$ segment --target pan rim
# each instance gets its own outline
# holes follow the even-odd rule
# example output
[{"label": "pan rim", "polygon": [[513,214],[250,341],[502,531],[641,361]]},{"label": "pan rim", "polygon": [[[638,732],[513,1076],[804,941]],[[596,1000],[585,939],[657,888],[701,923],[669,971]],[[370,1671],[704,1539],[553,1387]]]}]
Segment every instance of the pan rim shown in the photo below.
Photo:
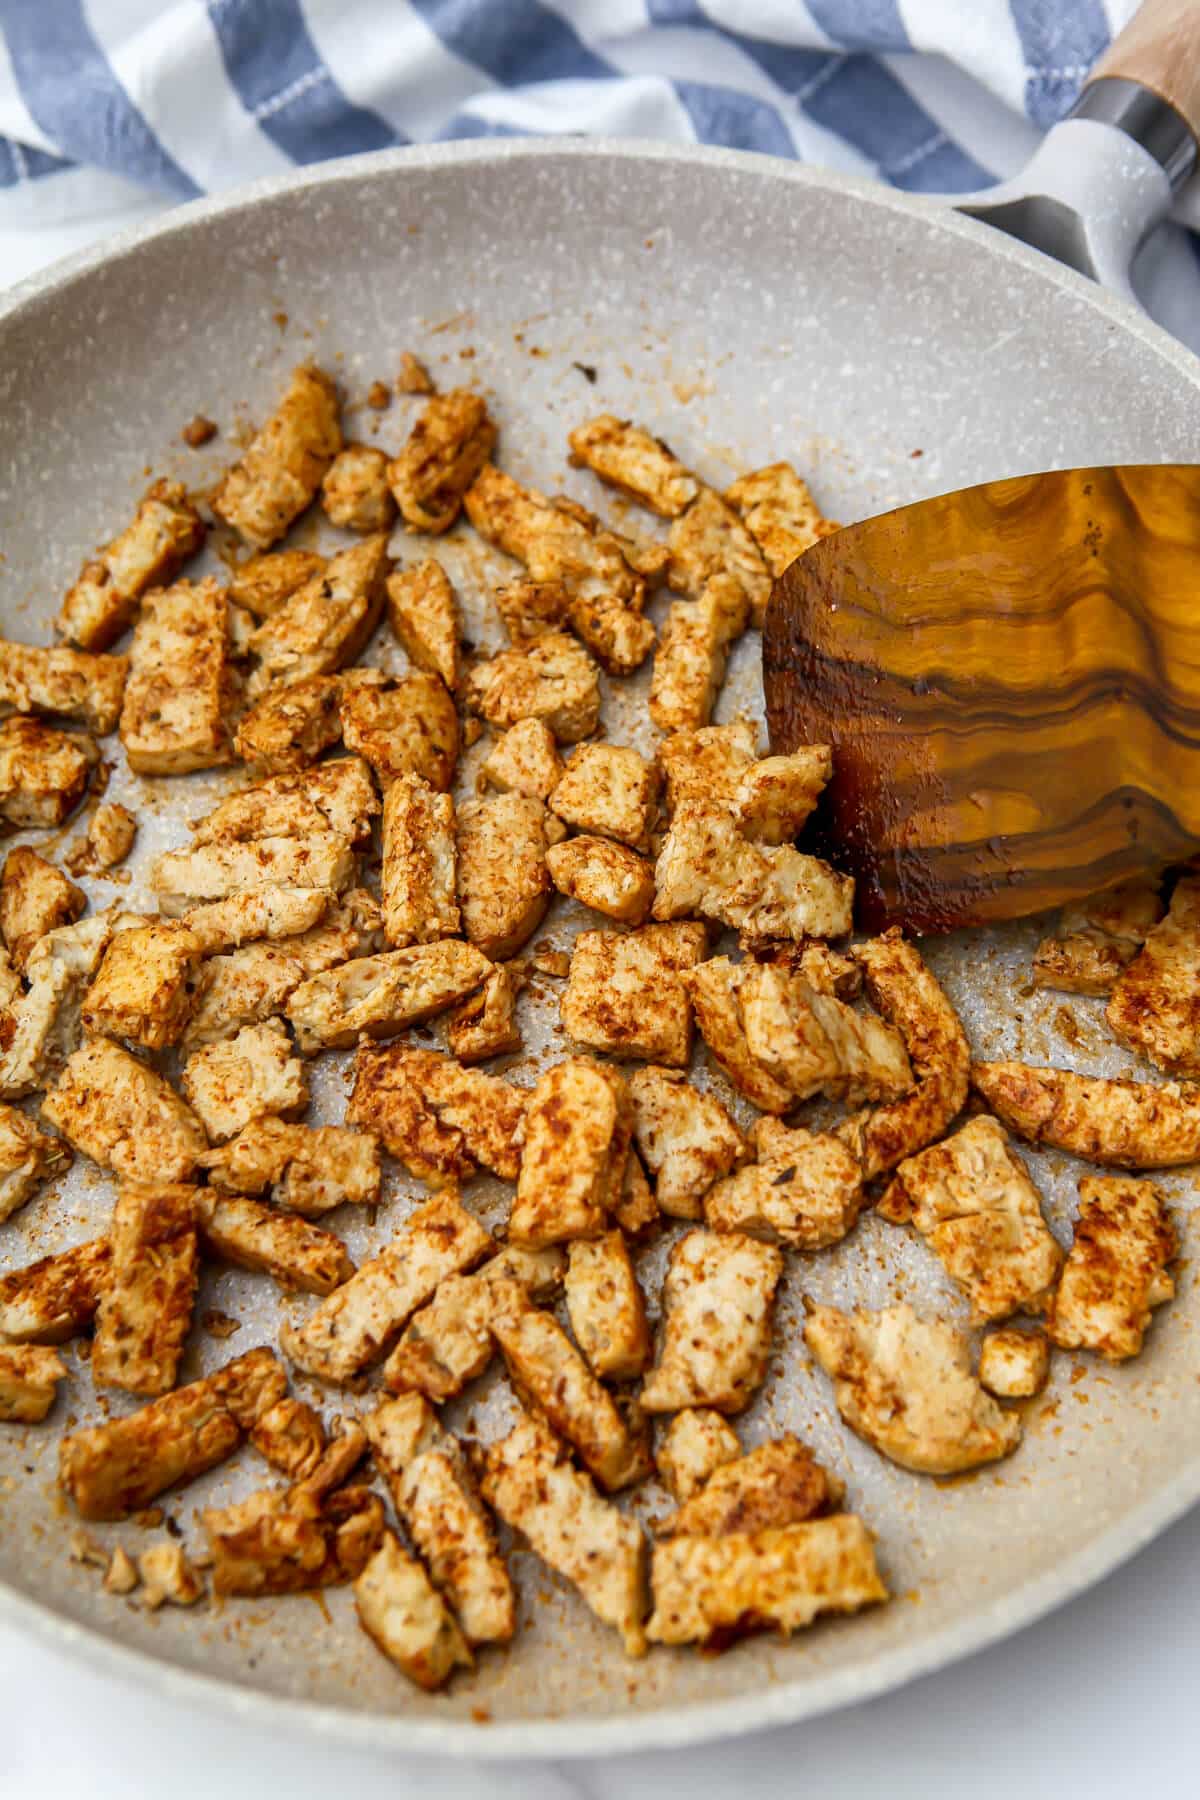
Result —
[{"label": "pan rim", "polygon": [[[652,1711],[474,1725],[470,1721],[372,1713],[250,1689],[126,1646],[0,1581],[0,1619],[94,1670],[146,1688],[164,1700],[205,1706],[252,1726],[302,1729],[327,1741],[365,1750],[434,1754],[477,1760],[569,1758],[690,1746],[798,1722],[883,1694],[998,1642],[1078,1595],[1139,1552],[1200,1499],[1200,1463],[1196,1457],[1146,1501],[1048,1573],[1034,1575],[991,1604],[951,1623],[921,1642],[809,1681],[783,1681],[758,1693]],[[947,200],[893,191],[865,178],[795,164],[752,152],[626,138],[468,140],[368,153],[268,178],[176,207],[59,260],[12,287],[0,301],[0,354],[6,325],[152,242],[190,237],[197,229],[289,193],[334,191],[341,184],[404,170],[572,161],[700,167],[844,195],[858,204],[919,221],[984,248],[992,257],[1034,272],[1053,290],[1095,309],[1200,392],[1200,360],[1133,304],[981,222],[962,215]]]}]

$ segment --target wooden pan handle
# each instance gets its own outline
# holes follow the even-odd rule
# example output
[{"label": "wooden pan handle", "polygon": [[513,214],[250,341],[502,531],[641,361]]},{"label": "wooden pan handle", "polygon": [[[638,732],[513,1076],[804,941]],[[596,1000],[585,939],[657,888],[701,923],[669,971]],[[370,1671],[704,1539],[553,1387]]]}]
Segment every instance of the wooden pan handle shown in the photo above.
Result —
[{"label": "wooden pan handle", "polygon": [[1200,5],[1197,0],[1146,0],[1092,71],[1092,80],[1112,78],[1134,81],[1153,91],[1177,110],[1200,142]]}]

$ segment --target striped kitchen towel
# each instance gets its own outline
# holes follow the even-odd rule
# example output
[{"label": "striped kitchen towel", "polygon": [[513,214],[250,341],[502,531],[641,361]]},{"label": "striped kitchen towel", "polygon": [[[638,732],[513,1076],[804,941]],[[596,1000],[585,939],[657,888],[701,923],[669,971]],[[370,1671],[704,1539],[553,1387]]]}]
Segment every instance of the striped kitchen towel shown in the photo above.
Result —
[{"label": "striped kitchen towel", "polygon": [[912,191],[960,193],[1011,173],[1027,158],[1041,133],[1069,109],[1089,68],[1136,8],[1137,0],[0,0],[0,228],[95,215],[149,193],[182,199],[345,154],[429,140],[484,135],[603,134],[733,146],[866,174]]}]

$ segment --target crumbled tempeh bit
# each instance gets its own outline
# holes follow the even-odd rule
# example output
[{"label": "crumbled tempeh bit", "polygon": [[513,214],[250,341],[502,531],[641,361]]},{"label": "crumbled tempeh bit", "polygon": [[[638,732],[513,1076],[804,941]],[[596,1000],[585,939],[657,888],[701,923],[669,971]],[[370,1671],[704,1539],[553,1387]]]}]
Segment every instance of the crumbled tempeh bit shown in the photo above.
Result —
[{"label": "crumbled tempeh bit", "polygon": [[1058,920],[1058,935],[1045,938],[1038,946],[1033,959],[1033,977],[1036,985],[1061,991],[1090,994],[1109,994],[1122,971],[1136,958],[1147,936],[1164,916],[1158,881],[1136,880],[1094,896],[1077,905],[1063,909]]},{"label": "crumbled tempeh bit", "polygon": [[249,1442],[269,1464],[280,1469],[295,1482],[311,1476],[319,1466],[327,1447],[325,1431],[320,1416],[306,1403],[286,1396],[262,1413],[249,1432]]},{"label": "crumbled tempeh bit", "polygon": [[664,518],[677,518],[696,498],[701,485],[662,441],[638,426],[610,415],[602,415],[570,432],[571,462],[585,467]]},{"label": "crumbled tempeh bit", "polygon": [[38,1423],[44,1420],[54,1403],[57,1383],[66,1378],[67,1369],[55,1349],[33,1345],[10,1346],[0,1345],[0,1422]]},{"label": "crumbled tempeh bit", "polygon": [[278,1018],[242,1027],[231,1038],[194,1050],[183,1067],[181,1082],[184,1094],[202,1124],[211,1143],[220,1143],[234,1137],[257,1118],[291,1115],[305,1110],[310,1096],[305,1065],[294,1055],[286,1028]]},{"label": "crumbled tempeh bit", "polygon": [[767,1117],[756,1122],[753,1134],[759,1160],[712,1185],[704,1199],[704,1215],[709,1226],[716,1231],[734,1231],[799,1250],[814,1251],[838,1242],[852,1229],[865,1202],[861,1169],[855,1156],[837,1137],[784,1126],[779,1120]]},{"label": "crumbled tempeh bit", "polygon": [[52,929],[72,923],[83,913],[87,903],[86,894],[58,869],[29,846],[21,845],[8,852],[0,879],[0,932],[15,967],[22,971],[36,942]]},{"label": "crumbled tempeh bit", "polygon": [[707,928],[696,922],[647,925],[629,932],[586,931],[575,937],[569,977],[560,1005],[562,1023],[572,1038],[591,1049],[682,1068],[688,1064],[692,1039],[692,1008],[684,978],[704,957],[707,947]]},{"label": "crumbled tempeh bit", "polygon": [[353,442],[345,445],[337,454],[324,475],[321,488],[322,506],[330,522],[337,527],[360,532],[388,531],[395,516],[395,505],[387,480],[387,455],[377,447]]},{"label": "crumbled tempeh bit", "polygon": [[1168,1211],[1153,1183],[1122,1177],[1085,1177],[1079,1183],[1080,1207],[1071,1248],[1049,1310],[1048,1332],[1052,1341],[1063,1349],[1090,1349],[1114,1363],[1139,1354],[1153,1309],[1173,1298],[1176,1286],[1167,1268],[1178,1254],[1178,1240]]},{"label": "crumbled tempeh bit", "polygon": [[114,1549],[102,1584],[105,1592],[123,1595],[131,1593],[138,1587],[141,1578],[136,1565],[122,1546],[118,1545]]},{"label": "crumbled tempeh bit", "polygon": [[509,1575],[457,1440],[443,1428],[424,1397],[413,1392],[397,1399],[384,1399],[363,1421],[376,1461],[386,1479],[395,1507],[439,1590],[448,1598],[469,1645],[510,1641],[515,1632],[515,1599]]},{"label": "crumbled tempeh bit", "polygon": [[918,1473],[955,1474],[1007,1456],[1016,1446],[1022,1433],[1020,1416],[1000,1409],[971,1371],[969,1340],[964,1332],[940,1319],[919,1317],[906,1302],[877,1311],[843,1312],[828,1306],[811,1306],[804,1334],[808,1348],[832,1380],[837,1407],[848,1425],[889,1459]]},{"label": "crumbled tempeh bit", "polygon": [[364,1486],[347,1486],[328,1493],[309,1492],[315,1474],[285,1490],[262,1490],[224,1508],[206,1508],[201,1515],[212,1558],[214,1593],[222,1595],[266,1595],[299,1592],[355,1581],[369,1563],[385,1533],[383,1504],[373,1492]]},{"label": "crumbled tempeh bit", "polygon": [[405,522],[412,530],[437,534],[447,531],[458,516],[464,496],[491,455],[498,434],[482,398],[465,389],[454,389],[432,397],[415,424],[404,447],[388,467],[388,481]]},{"label": "crumbled tempeh bit", "polygon": [[201,1124],[165,1078],[109,1039],[89,1039],[70,1055],[55,1086],[48,1091],[42,1104],[42,1116],[60,1131],[76,1149],[124,1179],[154,1181],[187,1180],[207,1145]]},{"label": "crumbled tempeh bit", "polygon": [[652,1339],[646,1316],[645,1302],[622,1231],[617,1229],[591,1241],[574,1241],[569,1247],[564,1291],[571,1330],[592,1371],[601,1378],[629,1381],[642,1373],[652,1357]]},{"label": "crumbled tempeh bit", "polygon": [[853,948],[852,954],[864,971],[868,997],[885,1019],[901,1031],[916,1079],[916,1086],[900,1099],[848,1118],[836,1131],[859,1158],[867,1182],[887,1172],[943,1134],[965,1104],[970,1064],[970,1051],[957,1014],[918,951],[896,928]]},{"label": "crumbled tempeh bit", "polygon": [[593,734],[599,721],[600,697],[597,668],[587,651],[571,636],[553,631],[525,646],[504,651],[472,668],[467,683],[467,702],[493,727],[505,729],[527,720],[541,720],[559,743],[575,743]]},{"label": "crumbled tempeh bit", "polygon": [[640,925],[650,913],[655,893],[653,864],[627,847],[602,837],[580,835],[547,848],[546,865],[556,891],[606,916],[631,925]]},{"label": "crumbled tempeh bit", "polygon": [[566,629],[569,624],[571,594],[561,580],[539,581],[523,578],[495,590],[496,607],[514,646],[521,647],[540,636]]},{"label": "crumbled tempeh bit", "polygon": [[485,1257],[493,1243],[487,1231],[461,1207],[455,1195],[446,1193],[417,1208],[389,1243],[319,1305],[300,1328],[285,1326],[279,1335],[282,1349],[297,1366],[322,1379],[337,1382],[348,1381],[384,1356],[415,1310],[429,1300],[444,1277],[466,1271]]},{"label": "crumbled tempeh bit", "polygon": [[1182,878],[1174,889],[1166,918],[1148,931],[1142,949],[1116,981],[1104,1016],[1116,1039],[1166,1073],[1196,1078],[1200,1069],[1200,875]]},{"label": "crumbled tempeh bit", "polygon": [[563,765],[558,755],[553,733],[541,719],[529,718],[515,724],[496,740],[479,770],[479,784],[503,792],[510,792],[545,801],[561,779]]},{"label": "crumbled tempeh bit", "polygon": [[851,929],[854,883],[820,859],[803,854],[790,845],[769,847],[749,842],[728,813],[693,800],[677,807],[656,864],[655,918],[665,920],[701,914],[741,931],[746,941],[840,937]]},{"label": "crumbled tempeh bit", "polygon": [[574,830],[613,838],[636,849],[647,850],[657,804],[658,770],[631,748],[605,744],[583,744],[567,760],[562,777],[548,799],[549,808]]},{"label": "crumbled tempeh bit", "polygon": [[294,549],[254,555],[231,569],[229,577],[229,591],[232,600],[258,617],[265,618],[280,610],[288,599],[313,576],[325,569],[327,558],[313,551]]},{"label": "crumbled tempeh bit", "polygon": [[496,1306],[489,1325],[505,1361],[509,1376],[520,1397],[574,1447],[584,1465],[605,1491],[614,1491],[637,1482],[651,1470],[644,1433],[632,1431],[606,1389],[591,1372],[552,1314],[535,1306],[521,1285],[503,1282],[496,1289]]},{"label": "crumbled tempeh bit", "polygon": [[857,1515],[839,1514],[788,1526],[719,1537],[677,1537],[655,1545],[652,1556],[654,1610],[646,1628],[649,1642],[669,1644],[696,1643],[722,1647],[754,1630],[776,1628],[786,1636],[811,1624],[823,1612],[851,1613],[889,1597],[878,1571],[871,1537]]},{"label": "crumbled tempeh bit", "polygon": [[137,823],[132,813],[121,804],[105,802],[96,808],[89,822],[84,842],[74,848],[64,860],[73,873],[94,873],[103,872],[122,863],[130,853],[137,834]]},{"label": "crumbled tempeh bit", "polygon": [[725,502],[736,510],[758,545],[773,577],[777,579],[788,565],[820,539],[837,531],[841,527],[821,514],[806,483],[788,462],[782,461],[757,470],[738,479],[725,491]]},{"label": "crumbled tempeh bit", "polygon": [[457,895],[458,858],[454,802],[448,794],[436,792],[419,774],[400,774],[386,789],[383,806],[381,888],[384,929],[388,943],[396,948],[453,935],[461,928]]},{"label": "crumbled tempeh bit", "polygon": [[1004,1399],[1030,1398],[1041,1392],[1045,1385],[1049,1370],[1050,1350],[1047,1338],[1042,1331],[1027,1331],[1014,1328],[1000,1328],[985,1335],[980,1349],[979,1378],[982,1386],[995,1396]]},{"label": "crumbled tempeh bit", "polygon": [[306,768],[341,737],[342,729],[340,709],[341,679],[335,674],[312,676],[295,682],[270,685],[242,716],[233,740],[240,759],[270,774]]},{"label": "crumbled tempeh bit", "polygon": [[516,1280],[534,1300],[550,1299],[561,1284],[565,1263],[563,1252],[555,1247],[533,1252],[505,1246],[472,1275],[451,1275],[440,1283],[432,1299],[414,1315],[384,1367],[385,1384],[396,1393],[419,1392],[438,1404],[454,1397],[485,1370],[494,1352],[489,1323],[497,1307],[498,1284]]},{"label": "crumbled tempeh bit", "polygon": [[446,1037],[449,1050],[461,1063],[471,1064],[522,1050],[522,1040],[516,1017],[516,1001],[522,982],[521,972],[512,964],[496,966],[479,989],[451,1012],[446,1020]]},{"label": "crumbled tempeh bit", "polygon": [[60,1139],[41,1131],[34,1120],[17,1108],[0,1103],[0,1222],[7,1220],[26,1202],[44,1181],[65,1171],[72,1159],[71,1149]]},{"label": "crumbled tempeh bit", "polygon": [[378,532],[336,555],[254,630],[249,646],[260,661],[248,684],[248,696],[255,701],[276,682],[291,683],[316,675],[331,673],[355,661],[378,624],[384,607],[386,574],[390,565],[387,534]]},{"label": "crumbled tempeh bit", "polygon": [[272,776],[231,794],[192,827],[196,846],[224,845],[276,837],[311,837],[316,833],[334,833],[354,845],[369,839],[372,818],[381,810],[369,768],[361,758],[345,755],[311,769]]},{"label": "crumbled tempeh bit", "polygon": [[340,704],[343,737],[347,747],[359,753],[375,769],[383,788],[405,773],[416,773],[440,792],[451,787],[460,749],[459,721],[453,699],[438,676],[418,668],[395,680],[379,676],[375,670],[364,671],[344,680]]},{"label": "crumbled tempeh bit", "polygon": [[181,921],[158,920],[117,932],[110,942],[83,1001],[82,1020],[86,1032],[120,1038],[149,1050],[160,1050],[179,1043],[193,1008],[204,948],[202,939]]},{"label": "crumbled tempeh bit", "polygon": [[186,1608],[196,1603],[204,1594],[204,1584],[179,1543],[166,1542],[153,1547],[138,1556],[137,1567],[143,1586],[139,1604],[152,1612],[167,1603]]},{"label": "crumbled tempeh bit", "polygon": [[790,1433],[729,1459],[723,1458],[697,1492],[683,1502],[675,1513],[654,1527],[659,1537],[717,1537],[789,1526],[837,1510],[844,1496],[843,1486],[816,1461],[808,1447]]},{"label": "crumbled tempeh bit", "polygon": [[133,634],[129,675],[120,717],[120,736],[131,769],[140,774],[176,774],[215,766],[232,760],[226,719],[233,693],[229,654],[227,595],[214,578],[207,577],[196,583],[184,580],[146,596]]},{"label": "crumbled tempeh bit", "polygon": [[130,525],[86,562],[76,583],[67,593],[54,625],[60,636],[88,651],[103,651],[120,636],[136,615],[138,599],[149,589],[172,581],[186,560],[202,546],[206,528],[182,484],[159,479],[146,492]]},{"label": "crumbled tempeh bit", "polygon": [[71,1433],[61,1444],[59,1482],[84,1519],[117,1520],[142,1510],[169,1487],[192,1480],[231,1455],[262,1414],[284,1396],[287,1379],[273,1352],[261,1347],[238,1358],[211,1375],[175,1391],[126,1416]]},{"label": "crumbled tempeh bit", "polygon": [[723,682],[730,648],[746,627],[747,612],[745,592],[733,576],[716,574],[706,585],[698,599],[671,604],[655,656],[648,705],[652,721],[664,732],[698,729],[707,725]]},{"label": "crumbled tempeh bit", "polygon": [[1097,1164],[1135,1169],[1176,1166],[1200,1160],[1200,1086],[1192,1083],[1150,1083],[1090,1077],[1059,1069],[1034,1067],[1013,1061],[971,1063],[970,1078],[975,1091],[1011,1131],[1032,1144],[1052,1146]]},{"label": "crumbled tempeh bit", "polygon": [[393,632],[414,665],[439,677],[449,692],[456,691],[461,673],[460,621],[454,590],[441,564],[433,557],[395,571],[387,579],[388,614]]},{"label": "crumbled tempeh bit", "polygon": [[1062,1254],[1043,1217],[1040,1196],[1020,1158],[1011,1150],[1004,1129],[995,1119],[982,1115],[970,1120],[950,1137],[901,1163],[876,1209],[895,1224],[912,1222],[970,1301],[976,1322],[995,1320],[1019,1311],[1044,1311],[1062,1265]]},{"label": "crumbled tempeh bit", "polygon": [[313,1127],[269,1117],[253,1120],[231,1141],[204,1154],[199,1163],[208,1173],[210,1186],[229,1192],[257,1195],[270,1188],[272,1202],[304,1217],[318,1217],[344,1203],[375,1205],[380,1199],[381,1175],[378,1139],[371,1132],[331,1125]]},{"label": "crumbled tempeh bit", "polygon": [[252,1272],[266,1274],[283,1287],[325,1296],[350,1278],[355,1266],[342,1240],[327,1229],[252,1199],[224,1196],[215,1191],[201,1189],[197,1191],[196,1208],[205,1249],[216,1258]]},{"label": "crumbled tempeh bit", "polygon": [[454,1617],[419,1562],[403,1548],[393,1533],[385,1530],[379,1545],[354,1581],[355,1606],[361,1626],[381,1651],[419,1686],[430,1693],[444,1686],[457,1667],[473,1667],[473,1659]]},{"label": "crumbled tempeh bit", "polygon": [[302,365],[294,369],[282,401],[256,435],[241,459],[229,469],[213,502],[214,510],[249,544],[260,551],[269,549],[313,500],[328,466],[342,446],[337,391],[332,379],[313,365]]},{"label": "crumbled tempeh bit", "polygon": [[433,381],[424,367],[413,354],[405,350],[401,355],[399,369],[395,384],[397,393],[405,395],[432,395],[435,390]]},{"label": "crumbled tempeh bit", "polygon": [[685,1408],[668,1417],[657,1441],[655,1460],[659,1475],[678,1504],[682,1506],[701,1490],[716,1470],[739,1459],[742,1453],[736,1433],[719,1413],[707,1408]]},{"label": "crumbled tempeh bit", "polygon": [[716,1234],[697,1228],[680,1239],[671,1253],[663,1290],[665,1321],[659,1359],[642,1386],[641,1404],[649,1412],[666,1412],[706,1405],[726,1414],[740,1411],[748,1404],[765,1375],[770,1350],[774,1296],[784,1266],[781,1251],[740,1234]]},{"label": "crumbled tempeh bit", "polygon": [[198,1255],[195,1209],[196,1189],[181,1184],[125,1182],[119,1191],[109,1232],[112,1254],[108,1279],[98,1307],[90,1369],[94,1383],[148,1396],[163,1395],[174,1386],[191,1321],[198,1277]]},{"label": "crumbled tempeh bit", "polygon": [[712,489],[702,487],[696,500],[671,526],[668,541],[671,556],[666,579],[671,588],[697,601],[718,577],[735,584],[755,628],[762,627],[773,578],[756,541],[733,509]]},{"label": "crumbled tempeh bit", "polygon": [[494,797],[465,801],[458,810],[458,895],[465,935],[491,960],[511,957],[529,938],[544,918],[553,888],[546,863],[549,817],[541,802],[513,794],[501,794]]},{"label": "crumbled tempeh bit", "polygon": [[521,1532],[537,1556],[573,1584],[597,1618],[619,1630],[627,1656],[640,1657],[645,1653],[645,1542],[640,1525],[600,1496],[589,1477],[573,1465],[566,1447],[540,1419],[526,1416],[504,1439],[483,1452],[482,1496],[512,1529]]},{"label": "crumbled tempeh bit", "polygon": [[740,994],[748,964],[734,964],[727,956],[708,959],[689,971],[684,978],[697,1026],[707,1048],[733,1085],[762,1111],[780,1114],[789,1111],[795,1102],[791,1090],[773,1076],[750,1052],[741,1015]]},{"label": "crumbled tempeh bit", "polygon": [[87,790],[92,771],[100,759],[94,740],[82,733],[66,733],[29,717],[15,716],[0,722],[0,818],[15,828],[61,826],[81,802]]},{"label": "crumbled tempeh bit", "polygon": [[739,992],[741,1017],[749,1053],[800,1101],[819,1093],[851,1104],[895,1100],[911,1090],[915,1081],[901,1032],[870,1013],[858,1012],[833,996],[815,991],[803,976],[780,963],[752,963],[745,968]]},{"label": "crumbled tempeh bit", "polygon": [[99,735],[107,735],[116,727],[129,665],[125,656],[95,655],[61,646],[50,648],[0,639],[0,715],[37,713],[50,714],[75,721]]},{"label": "crumbled tempeh bit", "polygon": [[301,982],[288,996],[286,1012],[294,1028],[299,1049],[306,1054],[324,1047],[349,1048],[365,1033],[372,1038],[387,1038],[456,1004],[482,984],[493,966],[477,948],[453,938],[350,960]]},{"label": "crumbled tempeh bit", "polygon": [[652,1066],[632,1071],[628,1083],[634,1110],[634,1133],[639,1152],[656,1181],[655,1193],[659,1210],[671,1217],[698,1221],[703,1215],[703,1197],[713,1183],[746,1157],[747,1147],[742,1133],[723,1106],[711,1095],[692,1086],[684,1072]]},{"label": "crumbled tempeh bit", "polygon": [[480,1163],[505,1179],[515,1179],[521,1159],[521,1129],[529,1095],[496,1077],[459,1066],[452,1058],[400,1044],[379,1048],[364,1044],[358,1048],[354,1068],[354,1086],[346,1115],[348,1121],[377,1133],[384,1146],[416,1176],[437,1185],[471,1177]]},{"label": "crumbled tempeh bit", "polygon": [[627,1087],[618,1071],[587,1059],[572,1056],[546,1070],[529,1096],[524,1125],[524,1143],[517,1188],[509,1222],[509,1241],[526,1248],[540,1248],[575,1238],[600,1236],[608,1227],[610,1214],[619,1205],[632,1132],[633,1115]]},{"label": "crumbled tempeh bit", "polygon": [[0,1277],[0,1342],[58,1344],[81,1334],[90,1326],[108,1278],[111,1261],[111,1247],[108,1238],[95,1238]]}]

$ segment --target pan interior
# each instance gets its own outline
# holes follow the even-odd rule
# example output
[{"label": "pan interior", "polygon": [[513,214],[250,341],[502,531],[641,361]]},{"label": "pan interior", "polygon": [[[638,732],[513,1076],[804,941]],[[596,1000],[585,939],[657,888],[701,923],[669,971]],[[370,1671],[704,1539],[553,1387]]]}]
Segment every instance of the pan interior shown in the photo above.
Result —
[{"label": "pan interior", "polygon": [[[600,410],[645,422],[712,484],[784,456],[808,476],[826,513],[847,521],[968,483],[1055,465],[1186,460],[1195,454],[1196,382],[1163,338],[1131,331],[1094,290],[1058,280],[936,211],[731,158],[489,149],[381,160],[168,227],[103,264],[49,285],[0,324],[0,615],[7,635],[49,642],[51,616],[83,557],[126,519],[151,470],[205,486],[231,455],[238,423],[263,417],[291,364],[312,356],[336,373],[351,403],[347,433],[394,449],[420,403],[398,399],[380,416],[362,404],[372,379],[393,377],[404,349],[424,359],[438,384],[482,387],[500,424],[499,460],[522,480],[572,493],[617,520],[623,511],[565,462],[567,430]],[[538,1734],[503,1734],[546,1721],[612,1721],[612,1747],[655,1740],[664,1709],[685,1710],[684,1734],[802,1713],[931,1660],[938,1642],[963,1648],[1068,1589],[1067,1564],[1115,1532],[1133,1544],[1167,1485],[1200,1471],[1200,1308],[1188,1268],[1137,1362],[1116,1372],[1061,1355],[1014,1459],[968,1480],[939,1484],[887,1465],[840,1426],[826,1385],[797,1347],[801,1297],[962,1310],[924,1246],[869,1215],[845,1246],[788,1269],[769,1383],[742,1425],[747,1443],[791,1428],[848,1481],[849,1502],[876,1530],[893,1604],[786,1644],[760,1638],[719,1659],[659,1651],[637,1665],[527,1553],[515,1553],[525,1621],[511,1654],[487,1656],[445,1696],[421,1696],[358,1633],[344,1591],[196,1613],[144,1613],[100,1591],[97,1573],[69,1561],[73,1525],[54,1498],[55,1447],[65,1421],[98,1416],[87,1377],[72,1380],[49,1425],[0,1436],[0,1579],[60,1616],[180,1668],[222,1676],[245,1691],[326,1703],[399,1740],[415,1722],[457,1728],[437,1740],[452,1748],[539,1747]],[[1104,1033],[1099,1005],[1028,990],[1035,925],[930,943],[930,958],[960,1008],[975,1050],[1113,1074],[1129,1064]],[[0,1268],[13,1268],[102,1228],[113,1189],[93,1168],[81,1167],[3,1227]],[[148,904],[147,863],[204,809],[212,778],[140,783],[117,771],[110,794],[131,804],[143,824],[129,886],[93,883],[96,903]],[[276,1300],[264,1282],[228,1271],[207,1278],[201,1301],[242,1321],[228,1343],[198,1334],[189,1375],[265,1339],[312,1303]],[[438,547],[462,595],[468,636],[482,649],[502,642],[487,590],[502,566],[461,530]],[[267,1473],[248,1453],[166,1503],[189,1539],[196,1506],[249,1492]],[[1067,1238],[1079,1168],[1063,1157],[1030,1158],[1057,1231]],[[409,1211],[417,1186],[393,1170],[378,1221],[345,1230],[357,1260]],[[557,1001],[547,982],[525,1012],[529,1083],[554,1039]],[[761,707],[753,637],[737,655],[717,716]],[[642,683],[609,700],[612,737],[650,748]],[[489,1436],[502,1426],[506,1402],[486,1385],[456,1417]],[[183,447],[180,429],[198,411],[221,422],[221,438],[198,452]],[[333,1059],[318,1081],[318,1116],[341,1116],[342,1077]],[[1162,1181],[1187,1240],[1190,1180]],[[547,935],[565,944],[583,917],[565,909]],[[486,1218],[503,1217],[502,1196],[479,1190]],[[97,1531],[136,1549],[134,1525]],[[397,554],[410,561],[428,548],[397,536]],[[398,667],[399,652],[381,640],[375,658]]]}]

